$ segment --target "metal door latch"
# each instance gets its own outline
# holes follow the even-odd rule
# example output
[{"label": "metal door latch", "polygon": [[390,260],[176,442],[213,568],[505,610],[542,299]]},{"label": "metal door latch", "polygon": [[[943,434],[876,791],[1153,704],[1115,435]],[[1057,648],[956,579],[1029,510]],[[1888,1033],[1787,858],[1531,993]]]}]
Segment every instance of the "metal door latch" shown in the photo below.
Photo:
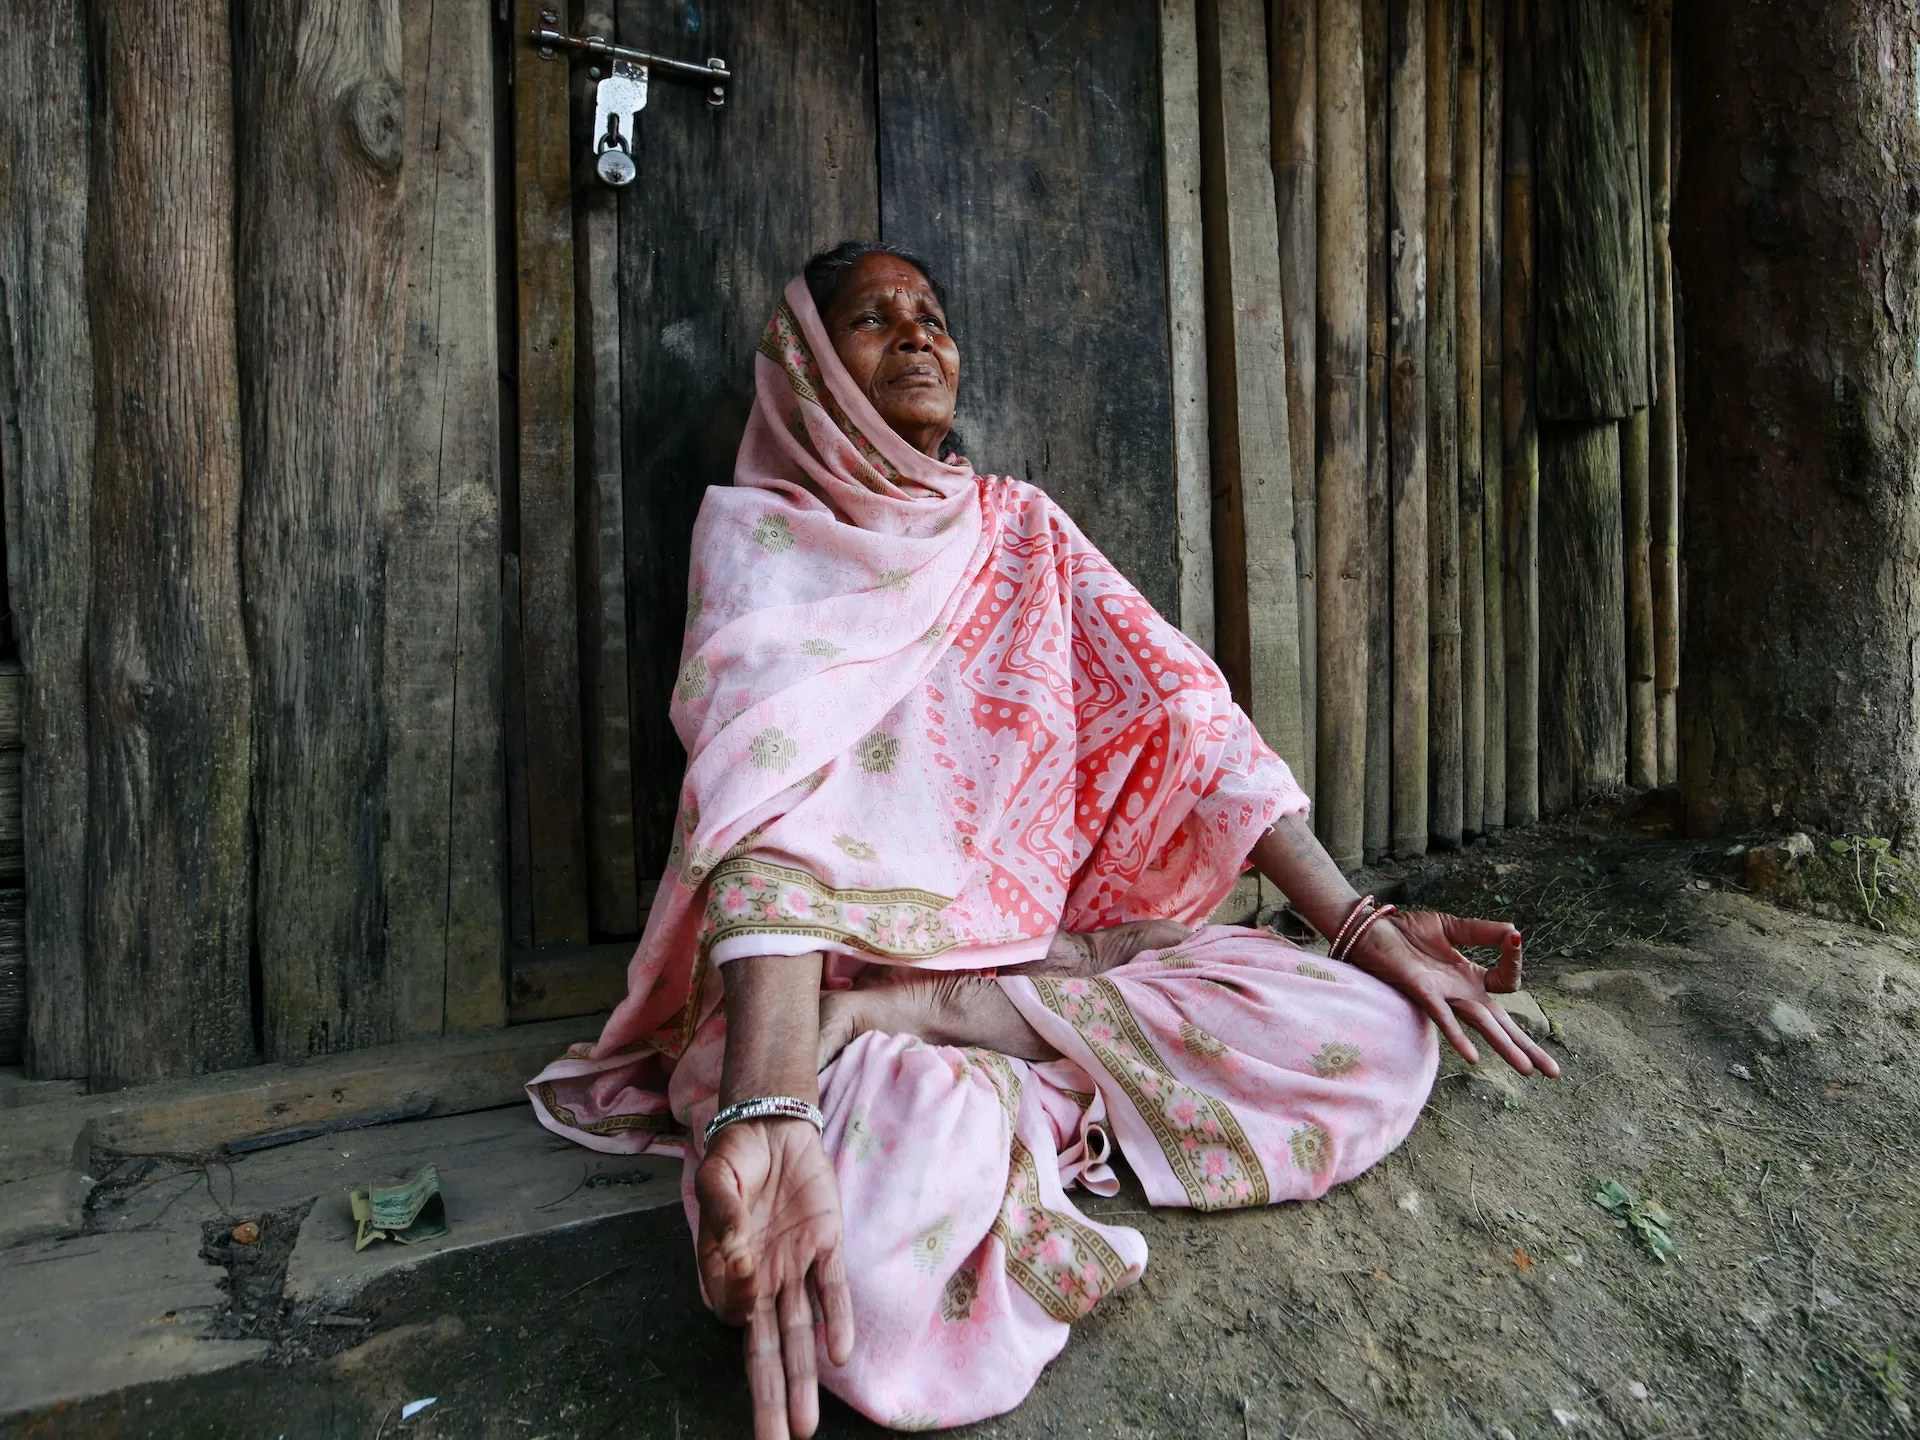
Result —
[{"label": "metal door latch", "polygon": [[710,57],[704,65],[669,58],[610,42],[599,36],[574,36],[559,28],[557,11],[542,11],[541,26],[530,31],[530,39],[539,46],[542,58],[554,58],[562,48],[607,58],[611,68],[604,77],[597,66],[591,73],[597,81],[592,149],[596,173],[604,184],[618,188],[631,183],[638,173],[633,153],[638,114],[646,104],[651,70],[658,70],[664,78],[698,80],[707,86],[707,103],[715,108],[726,104],[726,85],[732,78],[723,59]]}]

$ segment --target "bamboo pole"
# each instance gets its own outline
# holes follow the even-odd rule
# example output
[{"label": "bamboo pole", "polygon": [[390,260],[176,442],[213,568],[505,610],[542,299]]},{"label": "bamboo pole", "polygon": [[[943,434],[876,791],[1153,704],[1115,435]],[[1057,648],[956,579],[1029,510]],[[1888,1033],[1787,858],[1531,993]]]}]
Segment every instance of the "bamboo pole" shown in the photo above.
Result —
[{"label": "bamboo pole", "polygon": [[1480,832],[1484,782],[1485,692],[1482,434],[1481,307],[1481,87],[1484,0],[1456,0],[1462,10],[1460,61],[1457,72],[1456,197],[1456,313],[1458,368],[1458,475],[1462,829],[1467,836]]},{"label": "bamboo pole", "polygon": [[1503,591],[1507,714],[1506,817],[1508,826],[1528,825],[1539,818],[1539,605],[1537,557],[1539,481],[1538,428],[1533,399],[1534,329],[1534,254],[1532,138],[1533,78],[1533,0],[1505,0],[1504,201],[1502,220],[1503,453]]},{"label": "bamboo pole", "polygon": [[1484,714],[1482,830],[1501,830],[1506,821],[1506,688],[1503,587],[1503,547],[1504,523],[1501,408],[1503,392],[1501,251],[1502,143],[1504,119],[1504,17],[1499,0],[1483,0],[1481,140],[1481,350],[1483,530]]},{"label": "bamboo pole", "polygon": [[1626,783],[1637,788],[1651,788],[1657,781],[1654,656],[1650,559],[1649,463],[1650,413],[1644,406],[1620,423],[1621,489],[1624,516],[1627,707]]},{"label": "bamboo pole", "polygon": [[1318,224],[1319,235],[1316,499],[1319,693],[1317,832],[1333,859],[1345,869],[1358,868],[1363,852],[1367,676],[1367,463],[1365,422],[1367,330],[1366,112],[1363,79],[1361,0],[1318,0],[1317,66]]},{"label": "bamboo pole", "polygon": [[1398,856],[1424,855],[1428,843],[1429,642],[1428,638],[1426,244],[1426,0],[1390,0],[1388,35],[1389,250],[1393,263],[1389,294],[1389,509],[1392,529],[1393,705],[1392,846]]},{"label": "bamboo pole", "polygon": [[1368,860],[1378,860],[1391,846],[1393,681],[1392,677],[1391,533],[1388,482],[1388,296],[1391,265],[1387,249],[1388,176],[1387,171],[1387,0],[1363,0],[1363,49],[1367,114],[1367,223],[1366,248],[1368,281],[1367,506],[1368,534],[1368,707],[1366,800],[1363,849]]},{"label": "bamboo pole", "polygon": [[1430,840],[1446,848],[1457,847],[1462,839],[1463,800],[1460,643],[1458,346],[1454,160],[1456,119],[1456,71],[1463,0],[1426,0],[1426,113],[1428,273],[1427,372],[1430,705]]},{"label": "bamboo pole", "polygon": [[1650,18],[1649,178],[1653,241],[1650,259],[1654,296],[1655,329],[1653,337],[1656,381],[1651,428],[1650,498],[1652,542],[1651,571],[1657,735],[1656,780],[1662,786],[1678,783],[1677,709],[1676,704],[1679,668],[1679,397],[1675,336],[1674,289],[1670,240],[1672,197],[1672,107],[1671,0],[1655,0]]},{"label": "bamboo pole", "polygon": [[1270,9],[1272,161],[1278,226],[1294,532],[1294,556],[1297,569],[1301,707],[1304,742],[1297,778],[1317,806],[1317,586],[1316,457],[1315,421],[1316,395],[1317,220],[1316,135],[1317,115],[1316,0],[1275,0]]}]

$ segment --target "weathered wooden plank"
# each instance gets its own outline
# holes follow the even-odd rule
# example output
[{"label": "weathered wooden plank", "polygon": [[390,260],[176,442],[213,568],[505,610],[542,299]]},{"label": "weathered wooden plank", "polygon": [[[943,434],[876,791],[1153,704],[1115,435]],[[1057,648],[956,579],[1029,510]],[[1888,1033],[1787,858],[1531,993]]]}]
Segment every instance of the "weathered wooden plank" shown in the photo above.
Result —
[{"label": "weathered wooden plank", "polygon": [[[23,721],[23,708],[25,701],[25,679],[21,663],[17,660],[0,661],[0,749],[18,749],[24,744]],[[4,469],[0,469],[0,476],[4,475]]]},{"label": "weathered wooden plank", "polygon": [[26,877],[26,858],[23,819],[23,750],[0,751],[0,885],[20,884]]},{"label": "weathered wooden plank", "polygon": [[[710,109],[696,87],[657,84],[642,120],[638,180],[621,196],[621,353],[627,576],[636,843],[642,876],[658,875],[665,861],[685,758],[666,716],[679,661],[687,600],[689,536],[705,487],[728,483],[751,400],[754,349],[781,290],[813,252],[847,238],[876,236],[881,228],[874,158],[872,7],[849,0],[776,0],[692,10],[627,0],[617,16],[626,43],[664,52],[741,57],[724,109]],[[959,342],[987,368],[997,336],[962,333]],[[1168,509],[1163,521],[1171,591],[1172,483],[1167,479]],[[1164,291],[1154,300],[1165,346]]]},{"label": "weathered wooden plank", "polygon": [[1649,401],[1645,304],[1641,279],[1643,238],[1637,151],[1637,72],[1630,0],[1567,0],[1538,7],[1535,62],[1538,68],[1536,151],[1539,337],[1536,404],[1541,421],[1594,421],[1623,418]]},{"label": "weathered wooden plank", "polygon": [[1464,800],[1462,754],[1458,378],[1456,188],[1454,172],[1457,119],[1456,94],[1462,0],[1426,0],[1427,81],[1426,106],[1428,283],[1427,292],[1427,493],[1429,682],[1431,693],[1429,724],[1430,841],[1445,848],[1458,847],[1462,837]]},{"label": "weathered wooden plank", "polygon": [[[590,172],[588,147],[575,145],[576,401],[575,431],[578,450],[581,657],[585,732],[583,747],[589,910],[592,933],[617,936],[637,934],[640,924],[635,866],[625,556],[624,491],[621,454],[620,327],[618,276],[618,214],[616,193],[595,183]],[[595,87],[584,69],[576,80],[574,134],[591,134]],[[610,5],[598,0],[581,15],[582,31],[617,39]]]},{"label": "weathered wooden plank", "polygon": [[1505,0],[1505,143],[1502,227],[1502,316],[1503,618],[1507,701],[1506,818],[1508,826],[1528,825],[1539,818],[1539,605],[1537,556],[1539,493],[1538,429],[1534,403],[1535,318],[1533,192],[1534,0]]},{"label": "weathered wooden plank", "polygon": [[[1047,490],[1158,609],[1171,613],[1176,600],[1171,432],[1165,405],[1169,374],[1157,67],[1157,0],[1137,0],[1032,13],[1005,0],[897,0],[875,7],[881,220],[883,236],[924,255],[948,283],[949,320],[967,358],[956,422],[980,468],[1024,478]],[[844,58],[834,68],[850,83]]]},{"label": "weathered wooden plank", "polygon": [[1388,53],[1389,249],[1393,262],[1389,302],[1390,505],[1392,536],[1393,677],[1392,847],[1396,855],[1410,857],[1426,853],[1429,827],[1428,445],[1427,294],[1426,0],[1390,0]]},{"label": "weathered wooden plank", "polygon": [[1482,453],[1481,236],[1481,70],[1484,35],[1483,0],[1459,0],[1461,45],[1456,81],[1456,235],[1455,300],[1458,377],[1458,514],[1463,833],[1480,833],[1485,761],[1485,620]]},{"label": "weathered wooden plank", "polygon": [[[252,4],[235,13],[238,346],[245,487],[240,540],[254,695],[255,937],[267,1057],[289,1059],[390,1041],[398,1031],[394,982],[412,964],[443,978],[437,956],[388,956],[382,891],[386,752],[384,520],[392,500],[403,296],[401,33],[397,0]],[[339,115],[342,123],[315,128],[315,114]]]},{"label": "weathered wooden plank", "polygon": [[419,1039],[292,1063],[272,1063],[220,1075],[143,1086],[118,1093],[77,1096],[57,1093],[8,1110],[0,1132],[0,1184],[66,1168],[92,1148],[218,1154],[224,1146],[311,1127],[348,1126],[386,1114],[419,1118],[524,1104],[524,1083],[593,1026],[576,1018],[465,1035]]},{"label": "weathered wooden plank", "polygon": [[35,965],[28,990],[24,1062],[36,1077],[77,1077],[87,1073],[87,800],[89,789],[87,629],[92,570],[93,373],[85,274],[88,194],[88,66],[81,0],[51,0],[41,4],[0,6],[0,474],[4,475],[9,590],[22,657],[32,677],[14,726],[33,749],[26,770],[23,824],[32,837],[32,899],[25,921]]},{"label": "weathered wooden plank", "polygon": [[1489,832],[1503,828],[1506,816],[1506,680],[1504,610],[1504,517],[1502,444],[1503,362],[1501,246],[1503,175],[1505,17],[1501,0],[1484,0],[1482,43],[1481,184],[1481,359],[1483,507],[1484,715],[1482,829]]},{"label": "weathered wooden plank", "polygon": [[96,1089],[241,1064],[255,1057],[248,976],[252,703],[240,573],[241,451],[233,263],[233,88],[227,14],[178,0],[127,0],[92,11],[94,135],[114,138],[94,150],[87,253],[89,310],[114,319],[111,334],[94,334],[96,418],[89,657],[89,1077]]},{"label": "weathered wooden plank", "polygon": [[1651,544],[1649,479],[1650,449],[1650,410],[1642,408],[1620,424],[1621,484],[1624,519],[1624,569],[1626,704],[1626,782],[1636,788],[1650,788],[1657,782],[1657,734],[1650,550]]},{"label": "weathered wooden plank", "polygon": [[1200,11],[1202,96],[1203,198],[1206,220],[1209,361],[1220,657],[1237,696],[1268,743],[1292,764],[1303,754],[1292,508],[1278,236],[1270,163],[1270,106],[1263,11],[1256,0],[1202,0]]},{"label": "weathered wooden plank", "polygon": [[1677,696],[1679,673],[1679,394],[1675,332],[1675,303],[1671,242],[1673,152],[1672,93],[1672,0],[1653,0],[1650,19],[1649,191],[1653,240],[1650,258],[1654,307],[1655,394],[1653,403],[1650,474],[1657,725],[1657,780],[1662,787],[1678,783]]},{"label": "weathered wooden plank", "polygon": [[1285,335],[1288,419],[1301,669],[1302,752],[1297,777],[1317,808],[1318,647],[1318,525],[1316,517],[1317,447],[1316,439],[1317,367],[1316,291],[1319,262],[1317,207],[1317,0],[1274,0],[1269,4],[1272,155],[1279,235],[1282,312]]},{"label": "weathered wooden plank", "polygon": [[386,838],[382,853],[388,952],[398,963],[393,985],[396,1035],[498,1026],[505,1018],[502,970],[505,941],[504,803],[501,717],[500,456],[496,206],[491,27],[483,8],[401,0],[404,98],[404,324],[394,493],[386,519]]},{"label": "weathered wooden plank", "polygon": [[519,39],[536,26],[548,0],[514,0],[512,49],[518,370],[517,399],[521,658],[533,937],[536,945],[585,942],[589,931],[576,540],[575,363],[575,291],[568,69],[565,58],[545,58]]},{"label": "weathered wooden plank", "polygon": [[526,742],[523,674],[521,666],[523,639],[520,628],[520,571],[518,554],[503,552],[500,576],[502,629],[502,742],[505,764],[505,790],[507,801],[507,909],[511,953],[531,951],[534,942]]},{"label": "weathered wooden plank", "polygon": [[1176,546],[1180,628],[1209,654],[1216,648],[1210,458],[1207,423],[1206,329],[1201,192],[1200,111],[1198,36],[1194,0],[1160,0],[1160,82],[1162,117],[1169,347],[1178,542]]},{"label": "weathered wooden plank", "polygon": [[27,985],[25,939],[25,892],[21,889],[0,889],[0,1065],[18,1065],[23,1058],[27,1016]]},{"label": "weathered wooden plank", "polygon": [[1319,706],[1316,831],[1333,859],[1348,870],[1363,860],[1368,674],[1367,359],[1368,355],[1367,138],[1361,0],[1317,0],[1318,265],[1317,468],[1316,489]]},{"label": "weathered wooden plank", "polygon": [[1621,479],[1621,423],[1606,422],[1596,425],[1543,425],[1540,432],[1539,581],[1540,627],[1540,794],[1543,814],[1563,813],[1624,783],[1627,727]]},{"label": "weathered wooden plank", "polygon": [[1364,854],[1369,861],[1379,860],[1391,847],[1393,671],[1391,514],[1389,505],[1388,296],[1392,262],[1388,252],[1387,70],[1388,0],[1363,0],[1363,49],[1366,119],[1367,211],[1367,447],[1368,607],[1367,719]]},{"label": "weathered wooden plank", "polygon": [[627,969],[635,947],[629,941],[552,951],[518,959],[513,968],[509,1001],[511,1022],[517,1024],[593,1014],[613,1009],[626,995]]}]

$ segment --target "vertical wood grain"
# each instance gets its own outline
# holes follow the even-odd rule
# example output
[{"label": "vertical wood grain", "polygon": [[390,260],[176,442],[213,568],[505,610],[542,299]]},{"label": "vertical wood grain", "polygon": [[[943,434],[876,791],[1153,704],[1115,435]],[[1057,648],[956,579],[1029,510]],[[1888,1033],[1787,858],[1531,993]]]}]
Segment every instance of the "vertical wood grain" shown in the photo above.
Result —
[{"label": "vertical wood grain", "polygon": [[402,0],[405,316],[400,370],[395,487],[386,520],[386,838],[383,861],[388,953],[396,958],[396,1034],[487,1028],[504,1023],[505,824],[500,615],[500,449],[494,108],[490,17],[482,7]]},{"label": "vertical wood grain", "polygon": [[1620,785],[1625,779],[1627,715],[1621,481],[1621,421],[1588,425],[1563,422],[1540,427],[1539,581],[1540,627],[1540,798],[1543,814],[1563,813]]},{"label": "vertical wood grain", "polygon": [[575,287],[567,61],[545,58],[518,38],[533,30],[546,0],[514,0],[512,52],[518,344],[518,445],[521,695],[525,726],[532,934],[535,945],[585,942],[589,933],[576,539],[575,414]]},{"label": "vertical wood grain", "polygon": [[1291,764],[1299,765],[1304,745],[1300,701],[1297,601],[1278,232],[1270,158],[1270,99],[1262,6],[1255,0],[1200,0],[1202,132],[1211,423],[1220,659],[1235,692],[1266,741]]},{"label": "vertical wood grain", "polygon": [[1651,529],[1649,482],[1650,448],[1650,410],[1644,406],[1620,423],[1621,489],[1624,518],[1624,575],[1626,699],[1625,782],[1637,788],[1650,788],[1657,783],[1657,733],[1653,621],[1650,567]]},{"label": "vertical wood grain", "polygon": [[1506,817],[1506,686],[1504,600],[1503,399],[1502,248],[1505,28],[1502,0],[1484,0],[1482,41],[1481,180],[1481,433],[1484,649],[1484,713],[1482,829],[1489,832],[1503,828]]},{"label": "vertical wood grain", "polygon": [[1430,703],[1429,724],[1430,840],[1446,848],[1457,847],[1462,839],[1464,798],[1462,764],[1458,365],[1455,149],[1457,72],[1463,0],[1427,0],[1427,83],[1426,104],[1428,292],[1427,347],[1429,663]]},{"label": "vertical wood grain", "polygon": [[232,53],[227,13],[189,0],[116,0],[91,7],[93,135],[113,140],[93,147],[87,252],[89,312],[113,322],[93,329],[96,417],[92,527],[94,581],[88,619],[88,1073],[96,1090],[239,1065],[254,1059],[248,980],[252,699],[240,582],[241,430],[235,343]]},{"label": "vertical wood grain", "polygon": [[1363,0],[1363,52],[1366,108],[1367,221],[1365,242],[1367,263],[1367,548],[1368,582],[1367,721],[1364,853],[1368,861],[1377,861],[1391,846],[1393,697],[1392,550],[1389,496],[1388,298],[1392,261],[1388,251],[1387,46],[1388,0]]},{"label": "vertical wood grain", "polygon": [[25,675],[22,819],[27,875],[24,1062],[31,1078],[84,1077],[88,1064],[87,943],[89,782],[87,628],[92,574],[93,359],[87,300],[89,94],[87,46],[81,0],[0,6],[0,475],[4,476],[9,585]]},{"label": "vertical wood grain", "polygon": [[1161,0],[1159,28],[1169,347],[1178,540],[1176,547],[1180,629],[1210,654],[1215,648],[1214,575],[1207,412],[1206,330],[1201,193],[1200,112],[1198,37],[1194,0]]},{"label": "vertical wood grain", "polygon": [[1678,783],[1677,694],[1679,679],[1679,384],[1676,353],[1674,280],[1671,244],[1673,154],[1672,0],[1654,0],[1650,20],[1649,182],[1652,237],[1650,264],[1654,302],[1655,391],[1651,424],[1650,494],[1657,723],[1657,781],[1664,786]]},{"label": "vertical wood grain", "polygon": [[1535,349],[1533,189],[1534,0],[1505,0],[1504,187],[1502,221],[1502,337],[1503,592],[1507,703],[1506,818],[1508,826],[1528,825],[1539,818],[1539,596],[1538,587],[1539,449],[1533,385]]},{"label": "vertical wood grain", "polygon": [[1457,71],[1455,304],[1458,376],[1458,512],[1460,645],[1462,829],[1467,836],[1481,832],[1485,750],[1485,622],[1482,441],[1483,380],[1481,366],[1481,212],[1483,0],[1457,0],[1462,12],[1460,57]]},{"label": "vertical wood grain", "polygon": [[1272,0],[1268,7],[1273,167],[1280,254],[1280,281],[1286,344],[1286,380],[1295,559],[1297,570],[1303,749],[1297,777],[1317,808],[1318,644],[1318,565],[1316,401],[1317,334],[1316,298],[1319,263],[1317,115],[1317,0]]},{"label": "vertical wood grain", "polygon": [[[642,876],[658,876],[667,854],[685,759],[666,713],[679,664],[688,595],[688,549],[693,522],[706,486],[728,484],[752,397],[753,355],[779,294],[812,253],[847,238],[876,237],[882,229],[876,175],[873,6],[851,0],[731,0],[698,9],[622,0],[616,16],[624,42],[667,53],[725,56],[735,65],[726,106],[713,110],[696,87],[657,83],[640,125],[639,178],[620,197],[621,408],[636,846]],[[1162,460],[1168,503],[1158,540],[1169,558],[1164,577],[1171,591],[1172,483]],[[1165,354],[1164,281],[1156,277],[1149,297]],[[990,351],[993,337],[961,334],[962,350]],[[978,371],[962,365],[963,396]]]},{"label": "vertical wood grain", "polygon": [[1368,372],[1367,134],[1361,0],[1319,0],[1317,18],[1318,269],[1317,468],[1316,489],[1319,706],[1316,829],[1333,860],[1348,870],[1363,859],[1368,676],[1367,380]]},{"label": "vertical wood grain", "polygon": [[1427,67],[1426,0],[1390,0],[1388,65],[1389,247],[1393,260],[1389,305],[1390,505],[1392,531],[1393,691],[1392,847],[1396,856],[1411,857],[1426,853],[1429,828],[1429,651],[1427,283]]}]

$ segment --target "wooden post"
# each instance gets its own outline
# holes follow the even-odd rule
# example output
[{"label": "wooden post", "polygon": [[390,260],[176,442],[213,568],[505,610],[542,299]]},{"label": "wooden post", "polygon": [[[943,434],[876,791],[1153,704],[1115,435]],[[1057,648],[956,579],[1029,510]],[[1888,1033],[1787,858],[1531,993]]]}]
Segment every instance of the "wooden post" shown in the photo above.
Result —
[{"label": "wooden post", "polygon": [[1482,419],[1481,460],[1483,488],[1484,713],[1482,830],[1500,830],[1506,822],[1506,685],[1504,602],[1503,396],[1504,392],[1501,238],[1503,175],[1505,17],[1501,0],[1484,0],[1482,41],[1480,326]]},{"label": "wooden post", "polygon": [[1456,198],[1456,301],[1458,372],[1458,469],[1462,829],[1467,836],[1481,832],[1485,747],[1485,623],[1482,440],[1481,299],[1481,70],[1483,42],[1483,0],[1455,0],[1462,10],[1460,62],[1457,73]]},{"label": "wooden post", "polygon": [[74,1078],[87,1074],[87,809],[89,790],[87,627],[92,574],[93,358],[87,307],[88,61],[81,0],[0,7],[0,335],[0,474],[4,474],[9,583],[25,677],[22,820],[28,899],[25,922],[27,956],[25,1064],[32,1079]]},{"label": "wooden post", "polygon": [[1364,853],[1371,862],[1387,854],[1391,848],[1393,708],[1392,550],[1389,496],[1388,299],[1392,265],[1387,246],[1388,218],[1387,98],[1388,0],[1363,0],[1363,47],[1367,116],[1367,388],[1368,660],[1367,763]]},{"label": "wooden post", "polygon": [[1390,507],[1392,534],[1393,683],[1392,845],[1396,856],[1424,855],[1428,840],[1429,649],[1428,620],[1427,289],[1426,0],[1389,0],[1388,55],[1389,250],[1393,263],[1389,302]]},{"label": "wooden post", "polygon": [[1169,327],[1178,526],[1179,627],[1209,654],[1215,649],[1214,570],[1207,415],[1206,327],[1201,196],[1200,79],[1195,0],[1161,0],[1159,34]]},{"label": "wooden post", "polygon": [[1620,424],[1621,475],[1624,533],[1626,716],[1626,783],[1639,789],[1652,788],[1657,782],[1657,738],[1650,560],[1649,462],[1650,410],[1643,406]]},{"label": "wooden post", "polygon": [[1208,358],[1219,657],[1238,698],[1267,742],[1292,764],[1303,754],[1292,512],[1278,234],[1271,167],[1265,27],[1260,0],[1200,0],[1201,120],[1208,327]]},{"label": "wooden post", "polygon": [[[402,203],[401,34],[396,0],[343,0],[304,6],[265,0],[235,12],[238,349],[246,495],[240,540],[254,686],[255,931],[268,1059],[288,1060],[395,1039],[398,980],[412,964],[442,972],[433,955],[388,956],[382,891],[385,763],[385,560],[382,525],[392,498],[401,320]],[[315,128],[317,114],[340,115],[345,123]]]},{"label": "wooden post", "polygon": [[1650,206],[1653,240],[1650,261],[1654,301],[1655,390],[1651,434],[1650,494],[1652,559],[1651,564],[1657,732],[1657,782],[1664,787],[1678,783],[1677,696],[1679,673],[1679,402],[1671,241],[1672,185],[1672,0],[1654,0],[1649,21],[1651,29],[1649,141]]},{"label": "wooden post", "polygon": [[1506,746],[1506,822],[1510,827],[1533,823],[1540,815],[1538,755],[1539,677],[1539,608],[1537,554],[1539,486],[1537,415],[1534,406],[1535,349],[1533,188],[1534,0],[1505,0],[1504,122],[1506,135],[1502,224],[1502,351],[1503,587],[1507,723]]},{"label": "wooden post", "polygon": [[505,865],[501,692],[499,334],[491,19],[482,8],[403,0],[405,303],[395,492],[386,521],[387,839],[383,852],[389,954],[402,960],[398,983],[398,1033],[487,1028],[504,1023]]},{"label": "wooden post", "polygon": [[[583,761],[590,929],[597,935],[627,936],[638,932],[641,921],[635,847],[621,420],[621,331],[618,274],[619,218],[616,193],[597,183],[589,171],[586,147],[576,147],[574,224],[576,360],[575,399],[576,476],[580,484],[577,527],[584,724]],[[591,134],[595,86],[582,70],[574,100],[577,134]],[[592,0],[581,20],[586,33],[615,37],[614,17],[606,0]]]},{"label": "wooden post", "polygon": [[1303,749],[1296,776],[1309,796],[1316,798],[1317,730],[1319,709],[1316,671],[1319,567],[1317,559],[1316,482],[1316,293],[1318,265],[1317,182],[1317,0],[1274,0],[1270,6],[1273,160],[1280,253],[1280,279],[1286,346],[1285,356],[1295,557],[1297,567]]},{"label": "wooden post", "polygon": [[1460,845],[1464,807],[1460,652],[1458,335],[1455,293],[1457,283],[1454,174],[1457,58],[1460,48],[1460,14],[1466,0],[1427,0],[1426,31],[1427,83],[1426,108],[1428,288],[1427,353],[1427,515],[1430,676],[1430,840],[1446,849]]},{"label": "wooden post", "polygon": [[224,9],[183,0],[124,0],[92,9],[93,147],[87,252],[89,313],[112,322],[94,329],[95,419],[92,592],[88,630],[89,1079],[96,1090],[244,1064],[256,1056],[249,989],[251,689],[240,576],[241,445],[233,276],[233,83],[228,17]]},{"label": "wooden post", "polygon": [[1623,783],[1626,733],[1621,474],[1621,423],[1543,424],[1540,433],[1539,585],[1541,624],[1541,690],[1540,784],[1542,809],[1549,814],[1566,811]]},{"label": "wooden post", "polygon": [[1361,0],[1318,0],[1318,66],[1319,224],[1317,477],[1319,697],[1317,833],[1337,864],[1356,869],[1363,858],[1367,709],[1368,569],[1366,420],[1368,299],[1366,125]]},{"label": "wooden post", "polygon": [[542,57],[519,38],[535,27],[546,0],[514,0],[513,84],[516,260],[519,342],[518,405],[519,557],[523,687],[533,943],[585,943],[589,932],[578,620],[574,419],[575,341],[572,187],[566,60]]}]

